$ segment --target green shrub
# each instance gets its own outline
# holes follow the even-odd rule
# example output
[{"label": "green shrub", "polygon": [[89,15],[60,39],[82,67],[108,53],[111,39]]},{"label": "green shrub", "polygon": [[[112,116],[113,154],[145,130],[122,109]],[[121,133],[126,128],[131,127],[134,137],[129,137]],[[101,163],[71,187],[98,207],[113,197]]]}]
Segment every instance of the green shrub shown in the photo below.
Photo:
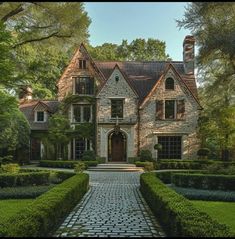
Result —
[{"label": "green shrub", "polygon": [[200,189],[188,188],[177,187],[173,185],[169,185],[169,187],[176,191],[178,193],[182,195],[188,199],[193,200],[197,200],[214,201],[233,202],[235,202],[235,191],[230,191],[212,190],[204,190]]},{"label": "green shrub", "polygon": [[202,148],[197,151],[197,156],[198,154],[199,158],[203,158],[204,156],[204,158],[208,157],[208,156],[210,153],[210,149],[206,148]]},{"label": "green shrub", "polygon": [[4,164],[11,163],[13,160],[13,156],[12,155],[8,155],[6,156],[0,157],[0,164]]},{"label": "green shrub", "polygon": [[139,155],[140,161],[144,162],[147,161],[153,161],[152,156],[152,154],[150,150],[141,150],[140,153],[140,157]]},{"label": "green shrub", "polygon": [[158,143],[159,144],[156,144],[154,145],[154,149],[157,150],[161,151],[162,149],[162,145]]},{"label": "green shrub", "polygon": [[205,171],[206,169],[207,173],[212,174],[220,174],[235,175],[235,166],[231,164],[223,166],[225,165],[222,163],[215,163],[210,165],[209,165],[205,167]]},{"label": "green shrub", "polygon": [[91,150],[86,150],[88,151],[84,151],[83,155],[81,160],[84,161],[94,161],[96,158],[95,152]]},{"label": "green shrub", "polygon": [[50,183],[56,184],[60,183],[69,178],[75,175],[76,174],[72,172],[58,171],[50,171],[50,177],[49,179]]},{"label": "green shrub", "polygon": [[48,184],[49,182],[49,178],[50,172],[31,172],[27,173],[23,173],[13,174],[8,173],[0,174],[0,187],[7,187],[24,186],[37,185],[41,185]]},{"label": "green shrub", "polygon": [[33,186],[14,187],[9,187],[0,189],[0,199],[24,199],[35,198],[46,192],[56,185],[51,185]]},{"label": "green shrub", "polygon": [[172,182],[175,186],[182,187],[187,187],[191,188],[204,189],[225,190],[235,190],[235,176],[227,175],[223,175],[203,174],[193,174],[177,173],[173,173],[172,176]]},{"label": "green shrub", "polygon": [[145,162],[144,169],[145,171],[149,172],[154,170],[154,166],[153,162]]},{"label": "green shrub", "polygon": [[86,192],[88,188],[89,179],[89,175],[85,174],[77,174],[61,183],[50,190],[33,201],[26,209],[22,210],[16,215],[8,220],[6,224],[3,228],[4,231],[0,232],[3,236],[18,237],[44,237],[55,230],[61,222],[81,199]]},{"label": "green shrub", "polygon": [[149,162],[146,162],[136,161],[135,164],[137,167],[145,167],[146,164],[147,166]]},{"label": "green shrub", "polygon": [[99,164],[102,163],[106,163],[106,158],[105,157],[101,157],[97,156],[96,159],[96,160]]},{"label": "green shrub", "polygon": [[197,160],[193,161],[194,160],[161,160],[157,162],[157,168],[160,169],[202,169],[204,168],[204,164],[201,164],[201,161]]},{"label": "green shrub", "polygon": [[[78,160],[69,160],[65,161],[55,160],[41,160],[40,162],[40,166],[44,167],[48,167],[63,168],[69,168],[73,169],[75,164],[76,164],[80,161]],[[92,166],[97,166],[98,162],[99,161],[83,161],[83,163],[85,163],[87,167]]]},{"label": "green shrub", "polygon": [[10,163],[11,164],[5,164],[1,165],[2,173],[18,173],[20,170],[20,166],[18,164],[14,164]]},{"label": "green shrub", "polygon": [[140,158],[138,157],[128,157],[128,163],[132,163],[132,164],[140,160]]},{"label": "green shrub", "polygon": [[165,185],[156,177],[154,173],[145,173],[140,176],[140,189],[143,196],[147,202],[154,213],[156,215],[168,236],[195,237],[206,237],[217,236],[215,237],[223,236],[233,236],[229,230],[226,225],[218,223],[217,221],[213,219],[206,213],[198,210],[193,205],[189,200],[178,194],[173,190],[169,188]]},{"label": "green shrub", "polygon": [[86,167],[85,163],[81,162],[77,162],[79,163],[75,164],[74,172],[77,173],[82,173],[86,168]]}]

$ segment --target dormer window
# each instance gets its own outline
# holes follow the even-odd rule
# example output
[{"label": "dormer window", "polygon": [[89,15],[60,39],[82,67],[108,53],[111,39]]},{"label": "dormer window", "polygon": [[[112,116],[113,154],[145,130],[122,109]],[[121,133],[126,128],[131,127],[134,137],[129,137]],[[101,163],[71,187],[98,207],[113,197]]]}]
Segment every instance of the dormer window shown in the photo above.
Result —
[{"label": "dormer window", "polygon": [[36,122],[45,122],[45,116],[44,111],[36,111]]},{"label": "dormer window", "polygon": [[174,80],[171,78],[167,78],[165,81],[165,89],[168,90],[174,90]]},{"label": "dormer window", "polygon": [[86,69],[86,60],[82,59],[79,59],[79,69]]}]

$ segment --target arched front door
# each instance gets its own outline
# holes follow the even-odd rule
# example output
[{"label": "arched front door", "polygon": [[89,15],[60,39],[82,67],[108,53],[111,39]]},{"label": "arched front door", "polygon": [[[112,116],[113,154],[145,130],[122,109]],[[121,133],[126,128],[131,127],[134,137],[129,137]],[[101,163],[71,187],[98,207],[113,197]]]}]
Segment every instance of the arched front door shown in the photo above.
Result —
[{"label": "arched front door", "polygon": [[117,132],[119,133],[112,132],[109,136],[109,143],[108,141],[109,147],[109,161],[113,162],[117,162],[126,161],[126,136],[121,132]]}]

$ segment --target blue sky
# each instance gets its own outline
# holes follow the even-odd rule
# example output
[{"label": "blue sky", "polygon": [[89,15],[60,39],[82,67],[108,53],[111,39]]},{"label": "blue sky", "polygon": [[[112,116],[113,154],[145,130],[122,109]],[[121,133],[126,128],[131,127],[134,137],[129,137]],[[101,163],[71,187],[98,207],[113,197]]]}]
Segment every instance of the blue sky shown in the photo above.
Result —
[{"label": "blue sky", "polygon": [[175,19],[182,19],[184,12],[184,8],[188,2],[114,2],[85,2],[85,8],[92,21],[89,28],[90,38],[89,37],[90,42],[93,46],[100,45],[106,42],[120,44],[123,39],[127,39],[129,43],[134,39],[139,38],[155,38],[166,42],[166,53],[168,53],[173,60],[182,60],[182,46],[185,35],[190,35],[189,30],[181,29],[178,28]]}]

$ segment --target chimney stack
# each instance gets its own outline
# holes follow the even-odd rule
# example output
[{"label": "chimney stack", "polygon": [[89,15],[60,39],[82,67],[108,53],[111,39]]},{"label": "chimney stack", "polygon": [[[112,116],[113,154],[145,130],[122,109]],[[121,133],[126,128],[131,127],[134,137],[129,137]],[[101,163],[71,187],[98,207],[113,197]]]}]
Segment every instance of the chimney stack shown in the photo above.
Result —
[{"label": "chimney stack", "polygon": [[19,98],[21,100],[31,100],[32,98],[32,91],[33,93],[32,87],[28,85],[25,85],[20,87]]},{"label": "chimney stack", "polygon": [[186,74],[194,74],[194,67],[195,61],[194,52],[195,38],[193,36],[187,35],[184,40],[183,45],[183,55],[184,69]]}]

